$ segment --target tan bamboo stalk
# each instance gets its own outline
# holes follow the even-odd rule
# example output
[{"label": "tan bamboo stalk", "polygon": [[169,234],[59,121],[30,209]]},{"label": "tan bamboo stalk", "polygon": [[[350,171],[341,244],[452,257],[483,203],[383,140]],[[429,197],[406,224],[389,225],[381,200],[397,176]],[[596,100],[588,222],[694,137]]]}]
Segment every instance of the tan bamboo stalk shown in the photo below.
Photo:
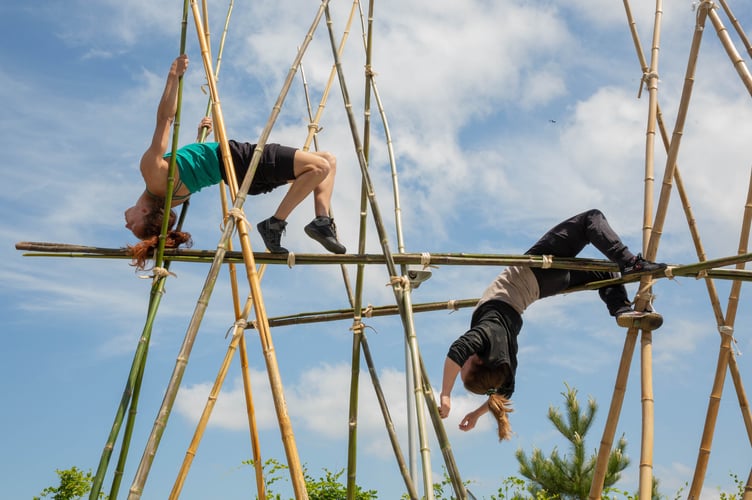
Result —
[{"label": "tan bamboo stalk", "polygon": [[[244,386],[244,393],[252,447],[253,462],[256,475],[257,495],[260,500],[266,499],[263,475],[263,467],[259,451],[259,443],[253,403],[245,337],[241,334],[233,336],[229,350],[230,354],[238,345],[241,362],[241,370]],[[218,376],[206,406],[171,493],[171,498],[178,498],[199,443],[206,425],[214,403],[218,397],[224,378],[231,358],[226,360]],[[236,321],[241,319],[241,314],[235,264],[230,263],[229,268],[229,274]],[[217,81],[220,68],[220,64],[233,5],[231,0],[228,9],[223,32],[219,46],[214,80]],[[227,218],[228,204],[225,183],[221,182],[219,188],[222,208],[223,218]],[[206,21],[204,35],[207,47],[209,45],[209,23]],[[204,141],[206,134],[206,129],[204,129],[199,140]],[[206,1],[203,1],[204,17],[207,11]],[[228,243],[228,250],[232,250],[231,239]],[[213,103],[209,99],[209,107]]]},{"label": "tan bamboo stalk", "polygon": [[[712,446],[713,437],[721,400],[727,367],[734,357],[731,345],[733,338],[733,332],[741,287],[741,281],[734,281],[731,286],[724,325],[718,329],[721,334],[721,344],[717,362],[717,367],[713,384],[694,475],[689,494],[690,498],[697,498],[702,488]],[[750,227],[752,220],[752,176],[751,174],[748,190],[739,244],[739,253],[745,253],[749,245]],[[748,438],[751,442],[749,409],[740,379],[736,385],[743,416],[748,429]],[[735,376],[738,377],[738,369]]]},{"label": "tan bamboo stalk", "polygon": [[[331,25],[331,16],[327,5],[325,11],[331,47],[334,57],[345,107],[362,174],[363,182],[369,201],[389,273],[393,278],[397,278],[396,269],[388,243],[388,238],[385,231],[382,218],[368,170],[366,161],[352,110],[349,94],[342,70],[339,56],[337,52]],[[432,482],[430,475],[430,452],[424,430],[421,431],[423,443],[422,450],[424,480],[427,486],[424,493],[427,500],[433,500]],[[412,339],[411,350],[414,366],[418,365],[417,360],[418,350],[414,335],[409,333],[410,322],[406,320],[410,309],[403,311],[403,323],[406,329],[405,335]],[[398,303],[404,307],[403,290],[403,281],[398,279],[392,279],[392,288]],[[422,409],[422,401],[420,401],[419,414]],[[416,385],[421,383],[416,376]]]},{"label": "tan bamboo stalk", "polygon": [[[654,186],[655,133],[656,129],[658,102],[658,62],[662,15],[662,0],[656,0],[653,31],[653,40],[651,50],[650,68],[644,78],[646,82],[649,94],[648,118],[646,139],[645,162],[645,177],[643,223],[643,251],[646,252],[648,242],[651,238]],[[652,488],[653,454],[654,438],[654,403],[652,377],[652,334],[647,331],[642,331],[641,352],[642,374],[641,381],[642,403],[642,420],[641,453],[639,476],[639,497],[644,498],[650,497]],[[649,288],[647,293],[651,293]]]},{"label": "tan bamboo stalk", "polygon": [[643,81],[647,87],[649,99],[646,137],[645,158],[644,199],[643,222],[643,236],[642,249],[645,254],[652,229],[652,223],[654,184],[655,141],[658,101],[658,66],[662,13],[662,0],[656,0],[655,9],[650,65],[647,71],[643,76]]},{"label": "tan bamboo stalk", "polygon": [[640,470],[639,477],[639,498],[650,498],[652,489],[653,467],[654,421],[654,399],[652,369],[652,332],[643,330],[641,334],[641,388],[642,418],[643,424],[641,444]]},{"label": "tan bamboo stalk", "polygon": [[[658,110],[657,101],[657,85],[658,79],[657,68],[660,33],[660,21],[662,17],[662,4],[660,0],[656,0],[656,13],[654,19],[653,41],[651,63],[648,71],[644,71],[643,81],[648,85],[650,99],[646,145],[646,168],[643,225],[643,252],[649,256],[652,249],[654,255],[657,247],[651,249],[645,241],[652,242],[654,238],[652,225],[649,218],[652,213],[654,138]],[[630,366],[624,366],[625,360],[631,360],[632,352],[636,343],[636,330],[632,327],[628,331],[607,420],[597,458],[589,498],[593,499],[600,498],[605,478],[607,464],[623,401]],[[645,477],[649,469],[652,473],[652,438],[649,443],[645,427],[650,426],[650,437],[652,437],[652,415],[643,402],[642,451],[640,473],[640,496],[647,498],[650,494],[650,490],[644,491]],[[623,0],[635,46],[642,62],[644,59],[628,2]],[[648,385],[643,378],[642,389],[643,401],[646,401],[647,391],[652,392],[652,380]],[[638,298],[635,309],[641,310],[645,308],[646,301]],[[641,289],[648,285],[647,279],[641,279]],[[646,345],[643,341],[643,361],[646,356]],[[647,464],[646,455],[650,455],[650,465]]]},{"label": "tan bamboo stalk", "polygon": [[752,55],[752,45],[744,30],[738,20],[734,15],[729,6],[727,0],[718,0],[718,2],[722,7],[734,27],[737,34],[740,38],[748,54]]},{"label": "tan bamboo stalk", "polygon": [[752,470],[751,468],[745,488],[743,493],[742,500],[752,500]]},{"label": "tan bamboo stalk", "polygon": [[738,52],[725,27],[716,10],[712,8],[708,10],[708,15],[713,25],[722,44],[747,90],[750,95],[752,95],[752,77],[743,59]]}]

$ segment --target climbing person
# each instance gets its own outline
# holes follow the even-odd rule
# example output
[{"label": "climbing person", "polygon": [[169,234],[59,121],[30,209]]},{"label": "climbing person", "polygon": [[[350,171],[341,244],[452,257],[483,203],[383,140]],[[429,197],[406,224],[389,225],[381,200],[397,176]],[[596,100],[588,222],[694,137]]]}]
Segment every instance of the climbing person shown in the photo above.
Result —
[{"label": "climbing person", "polygon": [[[288,253],[287,249],[281,246],[281,238],[287,224],[286,219],[297,206],[313,191],[315,218],[304,229],[306,234],[324,246],[328,251],[339,254],[345,253],[346,249],[338,240],[334,222],[330,215],[330,205],[336,173],[336,157],[328,152],[309,152],[277,144],[266,144],[248,193],[254,195],[268,192],[289,182],[290,187],[272,216],[258,223],[257,227],[267,249],[274,253]],[[158,107],[156,125],[151,143],[141,159],[140,168],[146,187],[134,205],[125,211],[126,226],[142,242],[129,247],[136,266],[142,269],[156,247],[161,230],[171,152],[167,152],[170,133],[177,109],[178,79],[186,72],[189,62],[187,55],[181,55],[172,62]],[[182,204],[193,194],[205,187],[227,181],[219,144],[215,142],[197,142],[178,149],[172,196],[172,207]],[[237,179],[240,184],[249,168],[256,145],[230,140],[229,146]],[[167,248],[174,248],[184,243],[190,244],[190,233],[172,230],[176,217],[175,211],[170,210],[168,232],[165,244]],[[211,120],[206,118],[201,121],[199,132],[205,127],[211,131]]]},{"label": "climbing person", "polygon": [[[484,403],[462,419],[459,428],[464,431],[472,429],[481,415],[491,411],[497,422],[499,439],[510,439],[511,431],[507,413],[512,411],[510,398],[514,390],[518,348],[517,337],[522,326],[522,312],[535,300],[553,295],[584,284],[616,277],[616,273],[601,271],[589,271],[511,266],[500,273],[486,289],[472,314],[470,329],[451,344],[444,364],[439,413],[445,419],[451,410],[451,392],[458,373],[467,391],[489,397]],[[665,264],[645,260],[641,254],[634,255],[611,227],[601,211],[593,209],[574,216],[558,224],[542,236],[525,254],[559,257],[575,257],[590,242],[610,260],[618,265],[622,276],[656,272],[666,268]],[[619,326],[655,330],[663,324],[662,316],[652,310],[636,311],[632,308],[623,283],[598,288],[599,294]]]}]

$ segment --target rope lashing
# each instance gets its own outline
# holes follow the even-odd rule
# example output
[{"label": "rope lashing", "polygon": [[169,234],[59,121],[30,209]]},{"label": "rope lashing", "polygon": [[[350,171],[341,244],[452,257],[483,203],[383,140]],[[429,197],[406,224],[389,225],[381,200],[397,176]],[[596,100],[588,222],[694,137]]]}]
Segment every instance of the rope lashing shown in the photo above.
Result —
[{"label": "rope lashing", "polygon": [[547,269],[552,267],[553,261],[553,255],[542,255],[542,269]]},{"label": "rope lashing", "polygon": [[287,256],[287,260],[286,262],[288,266],[288,268],[291,268],[295,266],[295,255],[293,252],[289,252]]},{"label": "rope lashing", "polygon": [[653,71],[653,72],[644,72],[640,82],[640,85],[638,93],[638,99],[641,97],[642,91],[645,83],[648,83],[648,81],[654,78],[658,81],[659,77],[658,73]]},{"label": "rope lashing", "polygon": [[353,332],[355,334],[363,334],[365,327],[364,323],[363,323],[359,321],[349,328],[349,330]]},{"label": "rope lashing", "polygon": [[151,269],[152,273],[151,275],[139,275],[139,279],[150,279],[165,278],[169,276],[177,277],[177,275],[163,267],[154,267]]},{"label": "rope lashing", "polygon": [[370,303],[362,313],[364,317],[368,318],[372,317],[374,309],[372,305]]},{"label": "rope lashing", "polygon": [[673,273],[674,266],[667,266],[664,271],[665,276],[670,280],[673,280],[675,277]]},{"label": "rope lashing", "polygon": [[226,332],[224,339],[225,337],[225,339],[229,336],[230,332],[236,330],[234,329],[240,328],[241,332],[245,330],[248,326],[248,324],[247,320],[243,319],[239,319],[234,322],[232,326],[230,326]]},{"label": "rope lashing", "polygon": [[439,267],[435,265],[431,265],[431,254],[428,252],[422,252],[421,255],[421,266],[422,266],[424,270],[429,267],[433,268],[437,268]]},{"label": "rope lashing", "polygon": [[448,301],[447,302],[447,309],[451,310],[450,314],[458,310],[459,310],[459,308],[457,304],[457,300],[453,299],[452,299]]},{"label": "rope lashing", "polygon": [[310,122],[308,125],[308,129],[313,131],[314,135],[323,130],[323,127],[314,122]]},{"label": "rope lashing", "polygon": [[241,208],[233,207],[228,212],[220,227],[221,231],[224,231],[226,226],[225,226],[229,218],[232,217],[236,220],[236,230],[237,228],[237,220],[243,220],[246,224],[250,226],[250,224],[246,217]]},{"label": "rope lashing", "polygon": [[698,280],[700,279],[707,278],[708,276],[708,271],[707,269],[703,269],[697,273],[696,279]]},{"label": "rope lashing", "polygon": [[734,332],[734,327],[726,325],[722,325],[718,327],[719,332],[723,337],[723,335],[730,336],[732,343],[731,348],[737,352],[734,353],[738,356],[743,355],[739,348],[737,339],[733,336]]},{"label": "rope lashing", "polygon": [[372,65],[368,64],[365,67],[365,73],[366,77],[368,77],[372,78],[378,74],[373,70],[373,69]]},{"label": "rope lashing", "polygon": [[410,283],[409,279],[405,276],[392,276],[389,283],[384,286],[391,286],[400,285],[407,292],[410,288]]}]

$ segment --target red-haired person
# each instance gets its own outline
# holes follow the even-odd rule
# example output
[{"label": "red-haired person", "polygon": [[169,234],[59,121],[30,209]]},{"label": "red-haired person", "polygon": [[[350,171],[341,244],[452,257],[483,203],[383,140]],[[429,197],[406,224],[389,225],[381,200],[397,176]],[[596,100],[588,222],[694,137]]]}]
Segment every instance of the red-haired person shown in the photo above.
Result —
[{"label": "red-haired person", "polygon": [[[309,152],[277,144],[266,144],[249,190],[252,195],[265,193],[288,183],[290,187],[272,216],[260,222],[257,227],[268,250],[275,253],[288,253],[281,245],[281,238],[289,215],[309,194],[313,193],[315,217],[303,230],[332,253],[345,253],[346,249],[338,240],[334,223],[329,213],[336,172],[336,157],[328,152]],[[145,184],[145,189],[134,205],[125,211],[126,226],[141,242],[130,247],[136,266],[142,269],[157,245],[161,230],[167,185],[167,176],[171,155],[167,150],[176,113],[179,78],[186,72],[189,62],[185,54],[175,59],[170,68],[163,93],[158,106],[155,130],[151,143],[141,158],[140,168]],[[176,167],[172,197],[172,207],[182,204],[193,194],[205,187],[226,181],[221,152],[217,142],[197,142],[178,149],[176,156]],[[242,183],[251,162],[255,144],[230,140],[229,145],[238,183]],[[165,246],[171,248],[190,243],[190,234],[172,229],[176,218],[175,212],[170,210],[169,230]],[[206,127],[211,128],[211,120],[205,117],[199,128]]]}]

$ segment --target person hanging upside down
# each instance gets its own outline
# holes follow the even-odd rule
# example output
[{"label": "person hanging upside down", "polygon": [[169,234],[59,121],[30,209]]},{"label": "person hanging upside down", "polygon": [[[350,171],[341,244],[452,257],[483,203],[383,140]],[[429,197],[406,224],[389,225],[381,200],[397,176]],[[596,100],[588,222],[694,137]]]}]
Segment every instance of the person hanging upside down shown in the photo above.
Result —
[{"label": "person hanging upside down", "polygon": [[[514,390],[518,347],[517,338],[523,323],[521,314],[534,301],[588,283],[617,277],[612,272],[533,268],[522,266],[511,266],[502,271],[487,288],[478,302],[472,316],[470,329],[453,342],[449,349],[444,365],[439,413],[443,419],[449,415],[451,407],[451,392],[458,374],[467,390],[473,393],[488,396],[488,400],[463,418],[459,426],[464,432],[472,429],[481,415],[491,411],[497,421],[499,439],[510,439],[511,431],[507,413],[512,411],[510,398]],[[618,265],[622,275],[656,272],[666,268],[666,264],[652,262],[632,253],[610,226],[603,213],[596,209],[591,209],[563,221],[544,234],[525,254],[530,255],[551,255],[555,257],[574,257],[590,242],[610,260]],[[652,311],[634,311],[623,283],[599,288],[599,295],[619,326],[655,330],[663,324],[662,315]]]},{"label": "person hanging upside down", "polygon": [[[249,190],[251,195],[269,192],[282,185],[290,183],[290,187],[272,216],[258,223],[257,227],[268,250],[274,253],[288,253],[281,245],[281,237],[285,229],[287,216],[313,191],[315,218],[303,230],[332,253],[343,254],[347,249],[337,240],[336,228],[329,212],[336,171],[336,157],[328,152],[309,152],[277,144],[266,144]],[[146,187],[134,205],[125,211],[126,226],[142,242],[130,247],[136,266],[142,269],[157,244],[163,220],[169,163],[171,156],[167,149],[176,112],[179,78],[187,71],[189,60],[185,54],[174,59],[168,74],[164,91],[158,106],[156,126],[151,144],[141,158],[140,168]],[[180,148],[177,152],[172,198],[172,207],[183,204],[193,193],[226,179],[219,144],[215,142],[195,143]],[[255,144],[230,140],[229,144],[238,184],[241,184],[250,165]],[[171,210],[166,246],[173,248],[190,241],[190,234],[172,229],[176,218],[175,212]],[[198,127],[200,132],[203,126],[211,130],[211,119],[205,118]]]}]

